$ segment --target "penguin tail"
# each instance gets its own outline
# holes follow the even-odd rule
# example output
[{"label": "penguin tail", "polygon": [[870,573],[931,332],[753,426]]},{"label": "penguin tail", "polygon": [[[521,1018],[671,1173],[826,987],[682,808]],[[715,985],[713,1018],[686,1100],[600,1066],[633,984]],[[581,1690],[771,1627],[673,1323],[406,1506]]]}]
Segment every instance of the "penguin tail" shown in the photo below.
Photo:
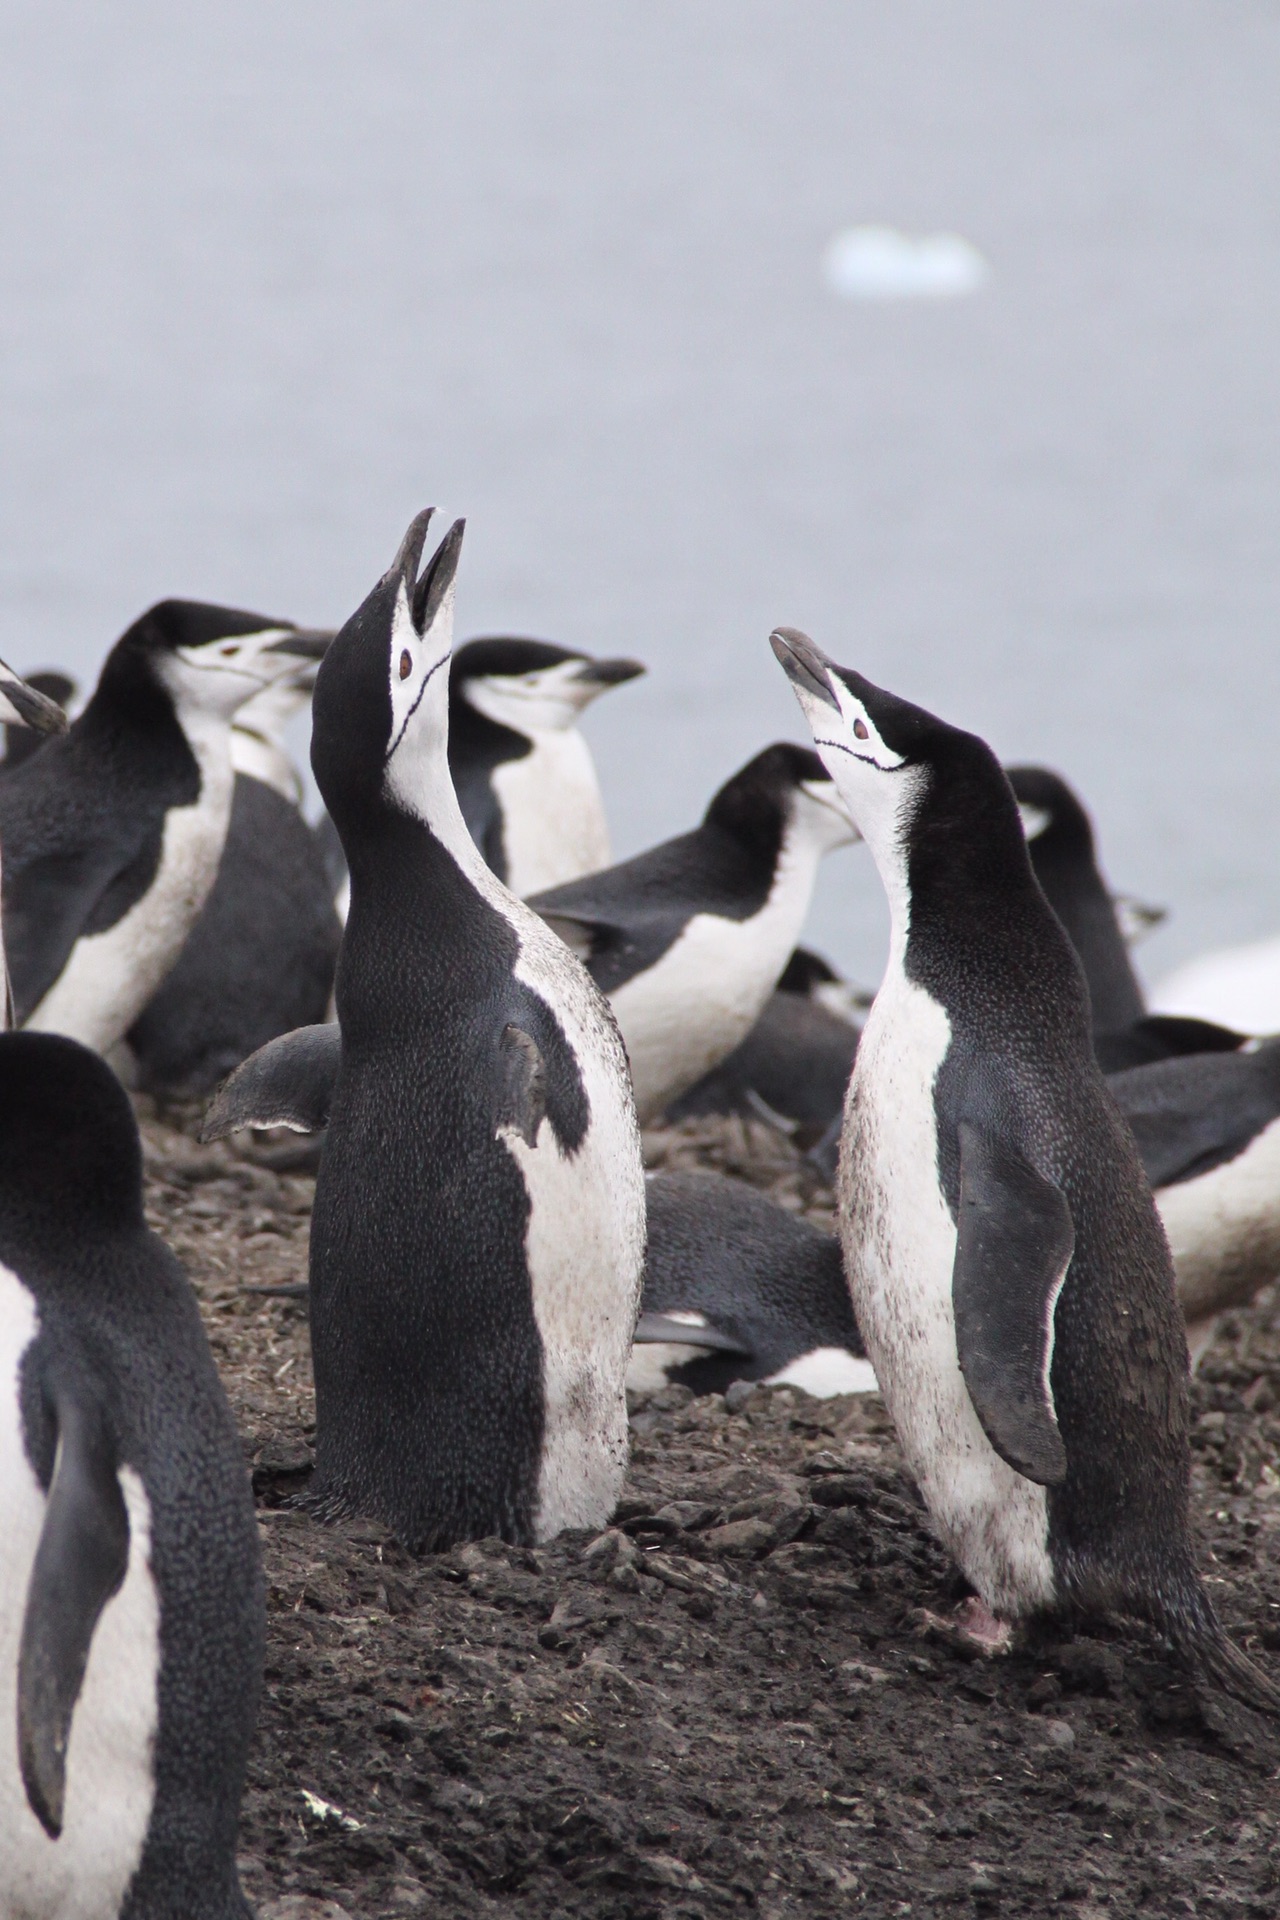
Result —
[{"label": "penguin tail", "polygon": [[1161,1602],[1158,1622],[1196,1679],[1225,1693],[1252,1709],[1280,1719],[1280,1687],[1229,1638],[1198,1578],[1192,1570],[1176,1596]]}]

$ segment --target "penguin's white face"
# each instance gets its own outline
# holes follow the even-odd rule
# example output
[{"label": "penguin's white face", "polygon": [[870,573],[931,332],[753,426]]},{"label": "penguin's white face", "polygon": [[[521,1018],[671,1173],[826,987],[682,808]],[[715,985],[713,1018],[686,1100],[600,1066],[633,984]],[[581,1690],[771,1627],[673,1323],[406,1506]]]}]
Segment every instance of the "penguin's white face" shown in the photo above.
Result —
[{"label": "penguin's white face", "polygon": [[386,788],[399,804],[441,833],[458,810],[447,762],[449,665],[452,654],[455,588],[451,581],[421,634],[416,630],[407,586],[402,583],[396,599],[391,631],[388,666],[391,712],[391,728],[386,759]]},{"label": "penguin's white face", "polygon": [[531,735],[547,732],[562,732],[575,725],[584,708],[604,691],[608,683],[591,674],[592,663],[577,657],[517,675],[488,674],[465,680],[462,691],[467,702],[486,718],[522,734]]},{"label": "penguin's white face", "polygon": [[291,629],[279,626],[209,641],[197,646],[179,646],[155,656],[156,672],[169,691],[180,714],[196,714],[229,720],[250,700],[267,688],[298,673],[299,657],[284,650],[295,636]]}]

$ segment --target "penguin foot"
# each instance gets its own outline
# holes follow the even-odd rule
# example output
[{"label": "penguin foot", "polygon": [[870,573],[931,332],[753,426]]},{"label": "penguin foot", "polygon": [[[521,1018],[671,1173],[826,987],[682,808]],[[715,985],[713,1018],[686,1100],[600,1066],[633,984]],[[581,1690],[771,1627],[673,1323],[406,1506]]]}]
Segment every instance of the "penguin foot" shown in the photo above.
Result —
[{"label": "penguin foot", "polygon": [[914,1610],[909,1618],[921,1633],[937,1639],[967,1657],[995,1658],[1009,1652],[1013,1643],[1013,1628],[1011,1623],[998,1619],[978,1596],[970,1596],[948,1615],[941,1615],[924,1608]]}]

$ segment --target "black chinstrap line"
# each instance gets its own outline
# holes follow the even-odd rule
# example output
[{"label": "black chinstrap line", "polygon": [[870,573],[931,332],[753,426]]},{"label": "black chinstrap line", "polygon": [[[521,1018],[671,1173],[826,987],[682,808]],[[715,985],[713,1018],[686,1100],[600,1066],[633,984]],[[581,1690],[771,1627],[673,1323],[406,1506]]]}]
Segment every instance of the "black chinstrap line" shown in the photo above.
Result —
[{"label": "black chinstrap line", "polygon": [[418,709],[429,685],[435,675],[452,657],[452,647],[432,667],[424,678],[418,695],[408,711],[394,740],[388,749],[386,757],[389,761],[397,749],[410,721]]}]

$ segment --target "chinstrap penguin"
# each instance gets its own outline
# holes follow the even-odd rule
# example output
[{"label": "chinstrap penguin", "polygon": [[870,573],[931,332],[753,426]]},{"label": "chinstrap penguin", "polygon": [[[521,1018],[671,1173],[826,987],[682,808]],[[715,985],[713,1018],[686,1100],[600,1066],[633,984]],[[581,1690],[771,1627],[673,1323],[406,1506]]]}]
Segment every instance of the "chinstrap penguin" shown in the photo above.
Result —
[{"label": "chinstrap penguin", "polygon": [[215,879],[232,805],[230,726],[235,710],[266,684],[297,669],[296,651],[309,640],[283,621],[193,602],[165,601],[146,612],[111,649],[91,699],[68,733],[0,780],[0,844],[4,849],[3,905],[18,1023],[64,1033],[104,1052],[120,1039],[170,969]]},{"label": "chinstrap penguin", "polygon": [[643,1304],[627,1382],[634,1391],[654,1390],[675,1381],[699,1393],[720,1392],[738,1379],[796,1385],[816,1397],[875,1391],[876,1382],[852,1313],[837,1238],[782,1208],[747,1183],[704,1171],[650,1173],[646,1180],[648,1237]]},{"label": "chinstrap penguin", "polygon": [[1098,868],[1092,822],[1077,795],[1059,775],[1038,766],[1016,766],[1005,769],[1019,808],[1036,878],[1071,940],[1083,968],[1090,995],[1095,1051],[1104,1072],[1119,1071],[1163,1058],[1238,1048],[1245,1035],[1206,1021],[1170,1018],[1149,1014],[1121,925],[1119,909]]},{"label": "chinstrap penguin", "polygon": [[788,962],[807,914],[821,857],[858,837],[819,758],[808,749],[783,742],[759,753],[717,792],[698,828],[613,867],[532,897],[531,904],[581,957],[611,1003],[626,1043],[641,1121],[650,1120],[732,1051],[749,1033]]},{"label": "chinstrap penguin", "polygon": [[150,1091],[191,1096],[208,1093],[234,1067],[271,1038],[322,1018],[329,1006],[341,928],[320,844],[300,810],[303,784],[281,738],[282,728],[310,699],[306,675],[270,686],[240,709],[230,736],[235,777],[230,819],[217,877],[173,968],[127,1034],[139,1085]]},{"label": "chinstrap penguin", "polygon": [[644,1249],[644,1192],[639,1140],[622,1043],[606,1003],[562,943],[493,876],[467,832],[448,772],[448,680],[460,522],[418,577],[429,514],[414,520],[395,563],[334,641],[319,669],[313,703],[312,768],[345,850],[353,892],[337,975],[340,1059],[311,1225],[310,1312],[317,1399],[316,1473],[307,1500],[322,1517],[356,1510],[383,1519],[414,1550],[496,1533],[522,1543],[608,1520],[626,1464],[625,1372],[639,1301]]},{"label": "chinstrap penguin", "polygon": [[449,766],[463,816],[475,843],[498,878],[520,898],[608,866],[611,855],[603,802],[592,754],[577,724],[584,709],[603,693],[646,672],[639,662],[622,658],[598,659],[549,643],[517,636],[474,638],[455,651],[450,670]]},{"label": "chinstrap penguin", "polygon": [[771,641],[881,874],[891,909],[890,959],[858,1046],[840,1155],[840,1229],[854,1311],[907,1459],[940,1536],[979,1595],[970,1625],[991,1644],[1007,1643],[1010,1621],[1061,1607],[1128,1611],[1157,1623],[1197,1674],[1252,1704],[1280,1710],[1280,1694],[1226,1637],[1196,1570],[1188,1529],[1188,1359],[1168,1249],[1132,1138],[1109,1096],[1092,1050],[1087,989],[1075,954],[1034,877],[1011,788],[987,744],[835,665],[801,633],[778,629]]},{"label": "chinstrap penguin", "polygon": [[106,1064],[78,1044],[50,1034],[0,1035],[0,1604],[0,1912],[14,1920],[74,1915],[94,1920],[187,1916],[192,1920],[249,1920],[236,1869],[237,1820],[261,1677],[264,1607],[256,1521],[240,1443],[187,1281],[175,1258],[144,1222],[140,1143],[127,1097]]}]

